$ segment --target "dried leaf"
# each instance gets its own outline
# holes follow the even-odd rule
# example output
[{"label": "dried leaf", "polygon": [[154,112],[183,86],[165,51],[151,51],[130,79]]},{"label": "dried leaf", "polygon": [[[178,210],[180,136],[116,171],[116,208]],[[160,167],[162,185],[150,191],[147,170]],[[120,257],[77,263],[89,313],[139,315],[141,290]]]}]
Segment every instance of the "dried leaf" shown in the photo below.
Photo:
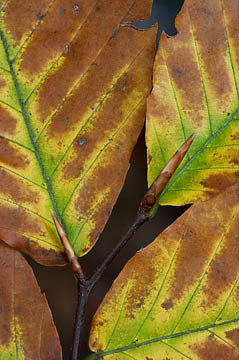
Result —
[{"label": "dried leaf", "polygon": [[27,252],[39,262],[53,265],[63,263],[62,247],[58,239],[50,213],[52,208],[60,220],[77,255],[84,255],[96,242],[110,214],[125,179],[131,153],[144,122],[145,112],[145,100],[151,87],[151,78],[155,44],[155,28],[143,33],[120,25],[124,22],[148,18],[153,0],[139,1],[126,0],[110,2],[106,0],[59,0],[24,1],[10,0],[1,3],[0,36],[0,219],[0,237],[10,245]]},{"label": "dried leaf", "polygon": [[239,99],[238,95],[239,83],[239,33],[238,29],[239,15],[238,0],[224,0],[200,1],[186,0],[176,23],[179,32],[175,37],[167,38],[165,33],[161,38],[154,70],[154,87],[148,101],[147,124],[146,134],[148,151],[148,181],[150,185],[178,147],[197,129],[197,136],[182,164],[162,195],[160,199],[161,204],[181,205],[194,202],[198,199],[206,200],[239,180]]},{"label": "dried leaf", "polygon": [[58,360],[62,359],[61,352],[61,348],[58,336],[46,298],[41,292],[30,266],[19,252],[9,247],[0,241],[0,270],[1,274],[0,281],[0,357],[1,360]]},{"label": "dried leaf", "polygon": [[237,360],[239,356],[239,344],[238,340],[239,324],[239,308],[238,304],[239,288],[239,188],[237,184],[211,200],[196,203],[180,217],[151,244],[137,253],[127,264],[104,299],[93,320],[91,332],[90,346],[93,351],[97,351],[106,359],[138,359],[177,360],[186,359],[201,360],[218,359]]}]

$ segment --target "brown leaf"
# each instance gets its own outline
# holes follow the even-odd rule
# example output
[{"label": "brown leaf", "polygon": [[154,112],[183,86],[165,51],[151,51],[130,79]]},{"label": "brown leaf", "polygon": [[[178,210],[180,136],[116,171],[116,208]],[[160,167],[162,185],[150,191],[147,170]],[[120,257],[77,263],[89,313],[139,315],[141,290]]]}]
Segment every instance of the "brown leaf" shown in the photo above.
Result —
[{"label": "brown leaf", "polygon": [[46,298],[41,292],[30,266],[19,252],[9,247],[0,241],[0,270],[1,274],[0,281],[0,359],[6,359],[13,360],[17,359],[32,360],[60,360],[62,359],[60,342],[58,336]]},{"label": "brown leaf", "polygon": [[126,22],[149,18],[152,0],[117,0],[112,2],[107,0],[58,0],[24,1],[10,0],[3,3],[0,9],[1,22],[0,29],[0,216],[0,238],[12,246],[29,253],[37,262],[54,265],[64,263],[63,250],[56,233],[50,213],[52,208],[62,224],[77,256],[83,255],[90,250],[97,240],[111,212],[125,179],[132,151],[145,120],[146,100],[152,85],[151,77],[155,48],[156,27],[146,31],[140,31],[121,25]]}]

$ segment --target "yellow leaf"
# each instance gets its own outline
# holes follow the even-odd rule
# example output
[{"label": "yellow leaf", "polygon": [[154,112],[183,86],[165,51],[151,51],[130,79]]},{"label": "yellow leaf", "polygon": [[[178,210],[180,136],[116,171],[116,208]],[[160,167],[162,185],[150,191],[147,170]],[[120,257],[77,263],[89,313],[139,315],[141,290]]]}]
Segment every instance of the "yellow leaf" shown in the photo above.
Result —
[{"label": "yellow leaf", "polygon": [[154,69],[154,87],[148,101],[146,128],[146,139],[148,150],[148,181],[150,185],[178,147],[197,129],[197,136],[184,161],[160,198],[160,204],[181,205],[194,202],[199,199],[205,200],[218,193],[239,179],[239,95],[239,33],[238,29],[239,15],[238,0],[224,0],[200,1],[186,0],[181,13],[177,18],[176,24],[179,32],[175,37],[167,38],[165,34],[161,37],[159,50]]},{"label": "yellow leaf", "polygon": [[19,1],[10,0],[1,3],[0,36],[0,238],[16,248],[27,252],[39,262],[50,265],[64,263],[61,244],[58,239],[50,213],[51,208],[60,220],[77,255],[84,255],[96,242],[110,214],[124,181],[128,169],[130,156],[144,122],[146,98],[151,88],[151,76],[155,45],[155,28],[143,33],[120,24],[149,17],[152,0],[138,1],[127,0],[110,2],[105,0],[83,0],[79,2],[64,0]]},{"label": "yellow leaf", "polygon": [[89,359],[95,359],[101,356],[108,360],[139,359],[176,360],[187,359],[196,360],[217,359],[237,360],[239,355],[238,333],[239,329],[239,308],[238,304],[239,286],[239,188],[237,184],[213,199],[195,204],[180,217],[157,238],[152,244],[141,250],[129,261],[113,284],[98,310],[93,320],[90,341],[90,348],[99,354],[89,356]]}]

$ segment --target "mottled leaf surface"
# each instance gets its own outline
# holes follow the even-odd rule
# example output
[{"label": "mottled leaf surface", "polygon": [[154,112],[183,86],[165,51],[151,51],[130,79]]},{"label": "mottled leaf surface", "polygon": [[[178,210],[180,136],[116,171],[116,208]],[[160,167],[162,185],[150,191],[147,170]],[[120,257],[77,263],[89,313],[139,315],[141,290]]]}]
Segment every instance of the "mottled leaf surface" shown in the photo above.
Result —
[{"label": "mottled leaf surface", "polygon": [[161,37],[159,50],[154,69],[154,87],[148,101],[146,139],[148,150],[148,181],[150,185],[178,147],[196,130],[197,136],[187,156],[163,194],[160,199],[161,204],[181,205],[193,202],[199,199],[205,200],[218,193],[230,185],[239,180],[239,116],[237,112],[239,108],[239,26],[239,8],[237,0],[204,0],[200,1],[186,0],[176,22],[179,33],[174,37],[168,38],[165,34]]},{"label": "mottled leaf surface", "polygon": [[0,270],[1,274],[0,281],[0,360],[62,360],[61,348],[58,336],[46,298],[41,292],[30,266],[19,252],[9,247],[0,241]]},{"label": "mottled leaf surface", "polygon": [[98,352],[107,359],[168,360],[179,360],[184,359],[199,360],[213,360],[218,359],[235,360],[239,358],[239,249],[239,186],[228,187],[225,192],[210,200],[196,203],[180,217],[169,227],[151,244],[137,253],[126,265],[104,299],[93,320],[90,341],[91,350]]},{"label": "mottled leaf surface", "polygon": [[27,252],[41,263],[50,264],[62,263],[61,247],[50,214],[50,209],[54,210],[64,227],[77,255],[84,255],[93,245],[98,238],[109,216],[125,178],[131,153],[144,122],[146,98],[151,87],[151,77],[155,43],[155,28],[145,32],[119,25],[125,22],[148,18],[153,0],[127,0],[110,2],[106,0],[57,0],[25,1],[9,0],[1,2],[0,37],[0,237],[10,245]]}]

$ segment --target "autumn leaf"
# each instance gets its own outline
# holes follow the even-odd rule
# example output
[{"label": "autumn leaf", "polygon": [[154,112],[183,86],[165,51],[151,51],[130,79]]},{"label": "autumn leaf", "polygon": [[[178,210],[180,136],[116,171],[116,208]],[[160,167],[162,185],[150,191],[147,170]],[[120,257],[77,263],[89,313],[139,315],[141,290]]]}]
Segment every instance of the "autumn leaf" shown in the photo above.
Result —
[{"label": "autumn leaf", "polygon": [[144,122],[146,98],[151,88],[151,76],[155,45],[155,27],[145,33],[120,24],[149,17],[152,0],[140,1],[127,0],[110,2],[106,0],[87,0],[79,1],[59,0],[24,1],[10,0],[1,2],[0,37],[0,220],[0,237],[11,246],[29,253],[39,262],[50,265],[63,264],[62,247],[57,237],[50,212],[51,208],[61,221],[77,255],[84,255],[96,242],[109,216],[125,179],[131,153]]},{"label": "autumn leaf", "polygon": [[37,359],[58,360],[62,359],[61,352],[61,348],[57,332],[44,293],[42,295],[30,266],[19,252],[9,247],[0,241],[0,270],[1,274],[0,281],[0,307],[1,311],[0,322],[0,360],[30,360]]},{"label": "autumn leaf", "polygon": [[176,21],[178,33],[175,37],[168,38],[165,34],[162,35],[154,69],[154,87],[148,101],[146,128],[146,139],[148,150],[148,181],[150,186],[157,175],[178,147],[196,130],[197,136],[188,154],[175,176],[168,185],[160,199],[161,204],[181,205],[193,202],[199,199],[206,200],[239,180],[239,103],[238,91],[239,85],[239,33],[238,29],[239,17],[239,11],[238,0],[224,0],[200,1],[186,0],[182,10]]},{"label": "autumn leaf", "polygon": [[239,273],[239,188],[237,184],[216,197],[205,202],[197,202],[160,235],[153,243],[138,252],[126,265],[104,299],[93,320],[90,341],[91,350],[100,353],[89,356],[89,360],[103,357],[107,359],[142,359],[173,360],[190,359],[197,360],[216,359],[220,358],[234,360],[238,359],[239,353],[238,333],[239,329],[239,309],[238,305],[239,287],[238,279]]}]

